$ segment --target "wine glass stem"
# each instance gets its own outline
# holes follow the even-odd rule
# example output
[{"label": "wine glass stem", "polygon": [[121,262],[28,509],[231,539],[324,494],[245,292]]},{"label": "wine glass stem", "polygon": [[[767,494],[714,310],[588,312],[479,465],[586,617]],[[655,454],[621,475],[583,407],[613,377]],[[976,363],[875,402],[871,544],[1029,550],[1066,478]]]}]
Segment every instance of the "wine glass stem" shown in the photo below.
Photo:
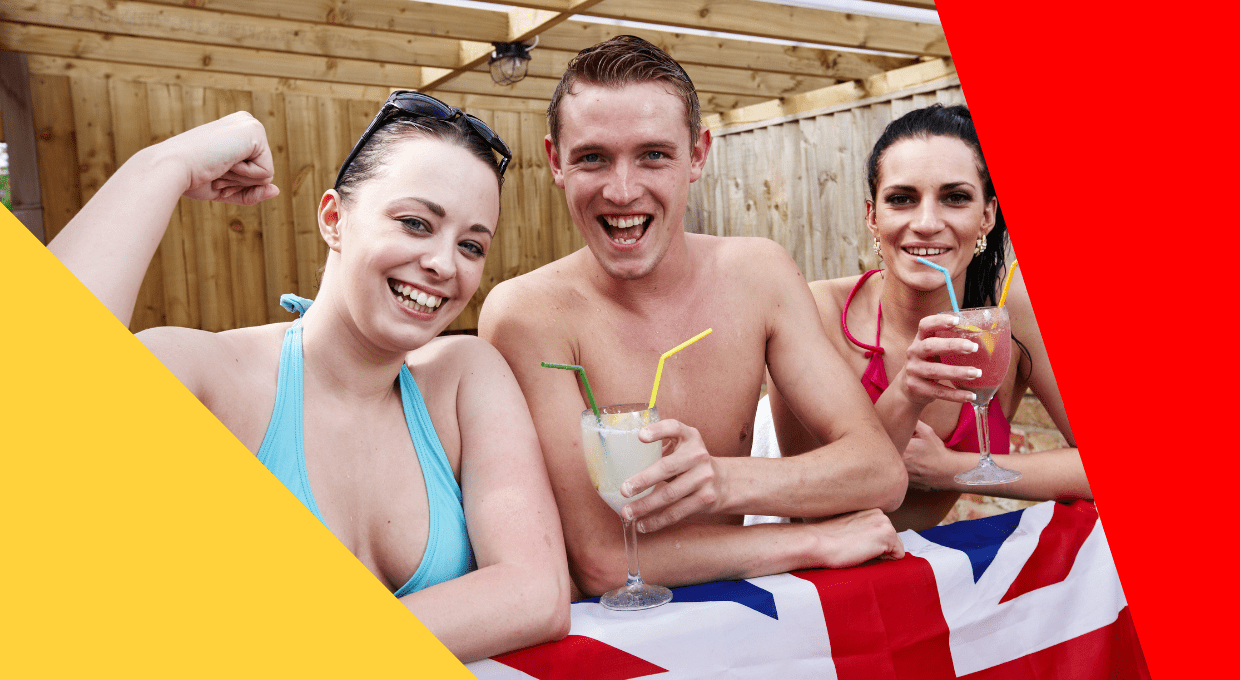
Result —
[{"label": "wine glass stem", "polygon": [[627,579],[627,586],[640,585],[644,583],[640,574],[636,529],[636,523],[631,520],[622,520],[626,553],[628,574]]},{"label": "wine glass stem", "polygon": [[973,405],[978,434],[979,450],[981,454],[981,460],[979,464],[985,464],[991,462],[989,433],[988,410],[989,399],[985,404],[979,404],[975,403]]}]

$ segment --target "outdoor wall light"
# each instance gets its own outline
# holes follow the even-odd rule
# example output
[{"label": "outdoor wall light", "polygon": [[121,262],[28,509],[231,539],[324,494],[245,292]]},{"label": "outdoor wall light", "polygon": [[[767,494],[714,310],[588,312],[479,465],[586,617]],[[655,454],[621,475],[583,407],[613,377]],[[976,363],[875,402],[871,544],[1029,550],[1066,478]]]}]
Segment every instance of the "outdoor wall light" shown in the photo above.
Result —
[{"label": "outdoor wall light", "polygon": [[537,44],[537,36],[532,45],[521,42],[513,42],[507,43],[493,42],[494,50],[489,61],[489,67],[492,80],[498,85],[509,85],[520,81],[527,75],[528,65],[531,58],[529,53]]}]

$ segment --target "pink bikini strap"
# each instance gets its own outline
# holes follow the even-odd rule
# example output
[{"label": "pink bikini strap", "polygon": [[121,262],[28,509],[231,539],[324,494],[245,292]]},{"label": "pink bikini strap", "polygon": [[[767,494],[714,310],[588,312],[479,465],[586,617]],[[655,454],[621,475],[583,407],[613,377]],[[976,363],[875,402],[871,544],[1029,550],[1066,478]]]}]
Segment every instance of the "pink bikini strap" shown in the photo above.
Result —
[{"label": "pink bikini strap", "polygon": [[881,341],[881,325],[882,321],[881,310],[881,301],[878,306],[876,345],[868,345],[856,339],[848,329],[846,320],[848,310],[856,293],[869,277],[883,270],[875,269],[864,273],[849,294],[842,312],[841,322],[842,328],[847,338],[856,345],[867,350],[864,355],[866,358],[884,354],[884,349],[877,344]]}]

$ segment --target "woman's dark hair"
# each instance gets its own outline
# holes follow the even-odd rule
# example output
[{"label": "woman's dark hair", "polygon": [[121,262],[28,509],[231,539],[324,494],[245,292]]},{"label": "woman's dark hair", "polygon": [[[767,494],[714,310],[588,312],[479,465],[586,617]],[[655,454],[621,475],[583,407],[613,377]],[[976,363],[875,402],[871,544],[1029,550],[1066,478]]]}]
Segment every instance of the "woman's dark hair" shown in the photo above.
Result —
[{"label": "woman's dark hair", "polygon": [[335,188],[346,202],[350,199],[356,187],[374,177],[390,152],[393,145],[401,140],[419,137],[435,139],[460,146],[485,163],[495,174],[498,186],[502,191],[503,177],[491,147],[475,132],[462,116],[448,122],[428,117],[411,117],[401,116],[394,119],[375,132],[352,161]]},{"label": "woman's dark hair", "polygon": [[[935,104],[928,107],[911,111],[888,125],[876,143],[867,160],[867,179],[871,200],[876,200],[879,176],[879,165],[884,152],[896,142],[906,139],[939,136],[959,139],[973,150],[978,172],[982,182],[983,199],[987,201],[996,198],[994,187],[969,110],[963,105],[947,106]],[[984,307],[998,305],[998,284],[1006,273],[1005,254],[1007,231],[1001,207],[997,202],[994,227],[987,236],[985,250],[971,260],[966,270],[962,308]],[[1026,357],[1031,356],[1023,344],[1013,335],[1013,339]]]},{"label": "woman's dark hair", "polygon": [[[973,150],[978,172],[982,181],[983,199],[988,201],[997,197],[968,108],[960,105],[945,107],[938,103],[928,107],[912,111],[889,124],[876,143],[867,161],[867,178],[871,200],[876,199],[879,176],[879,165],[886,150],[895,143],[908,138],[949,137],[961,140]],[[1007,232],[1000,205],[996,210],[995,225],[988,235],[986,248],[982,254],[974,257],[967,268],[962,308],[997,305],[997,287],[1005,269],[1004,255],[1007,237]]]}]

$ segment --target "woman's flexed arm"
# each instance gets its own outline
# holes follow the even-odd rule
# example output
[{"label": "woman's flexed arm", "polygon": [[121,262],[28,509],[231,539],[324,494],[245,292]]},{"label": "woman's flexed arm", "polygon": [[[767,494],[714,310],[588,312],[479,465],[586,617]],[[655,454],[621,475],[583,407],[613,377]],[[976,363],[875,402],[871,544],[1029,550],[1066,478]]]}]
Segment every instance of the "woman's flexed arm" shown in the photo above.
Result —
[{"label": "woman's flexed arm", "polygon": [[180,196],[245,205],[251,205],[279,194],[273,180],[273,165],[263,126],[248,113],[238,112],[188,131],[134,154],[100,189],[49,245],[49,249],[121,321],[128,326],[141,282]]}]

